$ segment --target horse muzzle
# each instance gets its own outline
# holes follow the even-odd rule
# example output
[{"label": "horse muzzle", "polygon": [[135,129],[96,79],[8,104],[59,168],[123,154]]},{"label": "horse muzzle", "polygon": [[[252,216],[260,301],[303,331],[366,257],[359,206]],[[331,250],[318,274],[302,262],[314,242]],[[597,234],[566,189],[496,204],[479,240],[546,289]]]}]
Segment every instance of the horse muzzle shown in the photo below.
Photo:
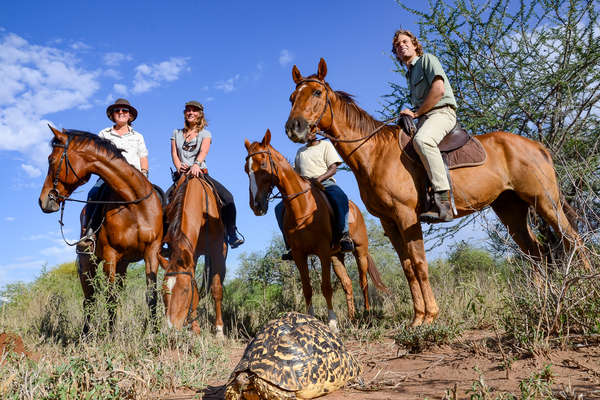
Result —
[{"label": "horse muzzle", "polygon": [[58,200],[58,198],[55,193],[51,190],[46,196],[40,196],[39,201],[39,205],[41,209],[44,213],[50,213],[57,212],[60,207]]},{"label": "horse muzzle", "polygon": [[255,199],[252,203],[251,208],[256,216],[263,216],[267,213],[268,209],[268,201],[266,197],[267,196],[265,196],[258,199]]},{"label": "horse muzzle", "polygon": [[303,118],[289,118],[285,125],[286,134],[291,141],[298,143],[306,143],[308,134],[310,130],[308,122]]}]

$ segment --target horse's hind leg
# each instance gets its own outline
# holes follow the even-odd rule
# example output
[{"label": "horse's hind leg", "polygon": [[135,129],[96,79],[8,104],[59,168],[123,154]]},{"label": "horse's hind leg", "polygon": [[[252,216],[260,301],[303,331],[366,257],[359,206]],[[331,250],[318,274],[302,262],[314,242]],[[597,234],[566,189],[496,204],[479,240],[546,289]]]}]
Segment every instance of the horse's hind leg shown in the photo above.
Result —
[{"label": "horse's hind leg", "polygon": [[158,296],[157,279],[157,275],[159,262],[160,240],[156,240],[147,247],[144,257],[145,264],[146,284],[146,301],[150,311],[150,317],[155,331],[158,327],[157,320],[157,302]]},{"label": "horse's hind leg", "polygon": [[210,264],[210,277],[211,291],[215,305],[215,326],[217,338],[224,338],[224,333],[223,331],[224,325],[222,317],[223,282],[225,278],[226,268],[227,244],[223,242],[219,244],[219,248],[211,251],[211,255],[207,260]]},{"label": "horse's hind leg", "polygon": [[340,252],[332,256],[331,259],[333,266],[334,271],[338,278],[340,282],[345,293],[347,305],[348,312],[348,316],[351,320],[355,318],[355,309],[353,293],[352,282],[348,275],[347,270],[344,263],[344,254]]},{"label": "horse's hind leg", "polygon": [[507,228],[509,233],[513,239],[521,249],[525,253],[537,260],[541,260],[543,255],[540,242],[535,237],[528,224],[527,220],[529,204],[523,200],[512,191],[508,191],[501,194],[491,205],[500,220]]}]

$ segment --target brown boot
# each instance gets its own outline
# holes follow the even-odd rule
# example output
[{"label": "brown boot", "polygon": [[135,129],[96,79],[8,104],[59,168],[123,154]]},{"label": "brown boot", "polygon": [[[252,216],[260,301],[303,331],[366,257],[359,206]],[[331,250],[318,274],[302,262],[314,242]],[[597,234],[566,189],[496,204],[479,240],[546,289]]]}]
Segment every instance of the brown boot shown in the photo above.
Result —
[{"label": "brown boot", "polygon": [[449,222],[453,220],[452,208],[449,197],[449,191],[440,191],[434,193],[434,197],[435,207],[427,212],[423,213],[419,216],[420,220],[427,222]]}]

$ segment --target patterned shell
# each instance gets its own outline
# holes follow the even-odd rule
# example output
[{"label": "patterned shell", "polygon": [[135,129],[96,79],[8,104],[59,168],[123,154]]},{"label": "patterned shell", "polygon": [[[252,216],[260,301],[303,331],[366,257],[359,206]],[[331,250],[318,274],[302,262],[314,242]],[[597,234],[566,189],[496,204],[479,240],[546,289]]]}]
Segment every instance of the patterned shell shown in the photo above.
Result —
[{"label": "patterned shell", "polygon": [[314,317],[294,312],[290,312],[277,319],[269,322],[246,347],[243,357],[231,375],[232,381],[239,372],[248,371],[282,389],[295,392],[308,390],[324,393],[334,390],[360,374],[360,366],[353,356],[347,352],[340,338],[336,335],[326,326]]}]

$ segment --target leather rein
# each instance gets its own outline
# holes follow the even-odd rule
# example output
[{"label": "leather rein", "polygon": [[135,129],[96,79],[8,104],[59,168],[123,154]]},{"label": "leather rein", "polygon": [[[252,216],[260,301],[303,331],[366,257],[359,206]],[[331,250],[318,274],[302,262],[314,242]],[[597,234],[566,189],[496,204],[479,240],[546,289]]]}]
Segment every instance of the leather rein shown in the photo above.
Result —
[{"label": "leather rein", "polygon": [[254,152],[247,155],[245,159],[246,161],[254,156],[258,154],[267,154],[268,156],[271,169],[271,175],[270,173],[271,181],[269,187],[267,199],[268,201],[272,201],[278,198],[291,200],[298,196],[310,191],[311,187],[299,192],[287,195],[287,194],[280,193],[275,195],[271,194],[276,185],[274,176],[280,182],[279,172],[277,166],[277,165],[274,161],[271,152],[267,147],[267,150],[263,150]]},{"label": "leather rein", "polygon": [[[329,96],[330,88],[325,82],[318,79],[308,78],[309,79],[304,79],[297,83],[296,90],[302,83],[311,82],[317,83],[325,88],[326,98],[323,110],[316,121],[308,124],[308,125],[311,130],[315,129],[315,133],[328,139],[333,142],[348,143],[352,143],[362,141],[366,142],[389,123],[397,120],[401,116],[399,115],[381,122],[381,125],[369,134],[355,139],[340,139],[325,133],[330,130],[333,125],[334,115],[333,108]],[[318,129],[318,126],[328,107],[331,114],[331,123],[329,128],[325,130]]]}]

